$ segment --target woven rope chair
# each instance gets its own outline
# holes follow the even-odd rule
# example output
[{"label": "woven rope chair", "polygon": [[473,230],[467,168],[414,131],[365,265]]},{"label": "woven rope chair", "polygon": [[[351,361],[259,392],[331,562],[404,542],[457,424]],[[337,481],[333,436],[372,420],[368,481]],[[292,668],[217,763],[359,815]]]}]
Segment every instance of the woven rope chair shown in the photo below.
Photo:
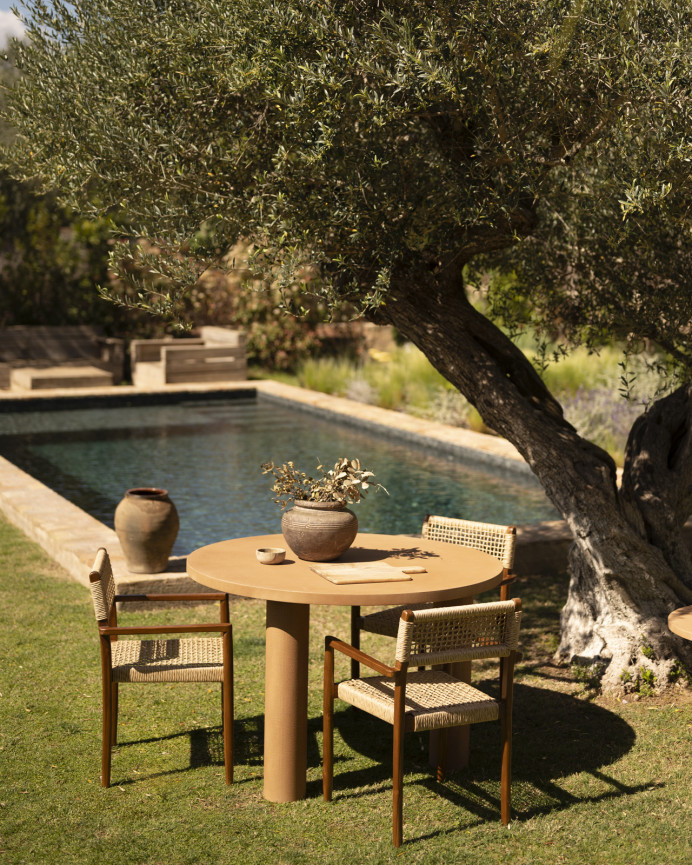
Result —
[{"label": "woven rope chair", "polygon": [[[500,600],[505,601],[510,599],[510,586],[515,578],[513,570],[516,535],[516,527],[464,520],[433,515],[427,515],[424,520],[421,534],[424,539],[436,540],[476,549],[489,554],[501,561],[503,565],[502,579],[500,585]],[[360,648],[360,632],[364,631],[394,638],[397,634],[401,615],[405,607],[400,606],[361,616],[360,607],[354,606],[351,610],[351,644]],[[413,610],[450,603],[446,601],[441,603],[414,605]],[[359,674],[357,662],[353,661],[351,667],[351,676],[356,679]]]},{"label": "woven rope chair", "polygon": [[[506,826],[510,820],[513,675],[521,613],[521,601],[514,600],[403,612],[398,627],[394,666],[389,666],[330,635],[325,641],[323,735],[323,792],[325,800],[331,801],[333,781],[333,704],[336,697],[393,725],[393,844],[400,847],[403,837],[403,734],[410,731],[441,730],[438,754],[437,780],[444,780],[446,764],[446,728],[500,719],[502,758],[501,781],[501,821]],[[449,667],[454,662],[500,657],[500,697],[496,700],[450,674]],[[334,651],[340,652],[377,672],[378,676],[352,679],[339,683],[334,682]],[[443,669],[410,670],[416,666],[444,665]]]},{"label": "woven rope chair", "polygon": [[[102,725],[102,762],[101,783],[105,788],[110,786],[112,746],[117,743],[118,690],[121,683],[221,682],[225,773],[226,784],[233,782],[233,668],[232,627],[229,620],[228,596],[224,593],[149,594],[117,595],[110,561],[107,550],[100,548],[89,578],[96,619],[98,624],[101,654],[103,710]],[[220,601],[220,623],[173,626],[119,627],[117,623],[117,602]],[[186,633],[202,634],[219,632],[221,637],[207,637],[156,639],[118,639],[123,636]]]}]

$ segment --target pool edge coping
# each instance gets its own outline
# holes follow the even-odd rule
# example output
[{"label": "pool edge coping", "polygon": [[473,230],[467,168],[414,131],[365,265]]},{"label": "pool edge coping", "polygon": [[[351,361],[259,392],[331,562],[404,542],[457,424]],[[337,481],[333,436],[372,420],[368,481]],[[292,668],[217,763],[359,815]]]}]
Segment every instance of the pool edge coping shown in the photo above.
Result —
[{"label": "pool edge coping", "polygon": [[[99,546],[108,549],[118,590],[122,594],[174,591],[198,591],[201,587],[184,572],[186,556],[171,558],[172,569],[158,574],[130,574],[115,532],[4,458],[0,456],[0,508],[9,521],[40,546],[79,583],[89,586],[89,573]],[[0,397],[0,405],[28,399],[33,402],[69,398],[75,400],[119,396],[123,397],[186,394],[192,397],[252,390],[267,399],[288,403],[321,416],[337,416],[351,425],[389,432],[424,447],[434,446],[449,453],[520,473],[531,471],[513,446],[506,440],[418,418],[402,413],[269,380],[248,380],[227,385],[175,386],[146,390],[129,386],[84,389],[85,393],[59,390]],[[516,572],[540,572],[564,568],[571,535],[565,523],[559,520],[518,526]]]}]

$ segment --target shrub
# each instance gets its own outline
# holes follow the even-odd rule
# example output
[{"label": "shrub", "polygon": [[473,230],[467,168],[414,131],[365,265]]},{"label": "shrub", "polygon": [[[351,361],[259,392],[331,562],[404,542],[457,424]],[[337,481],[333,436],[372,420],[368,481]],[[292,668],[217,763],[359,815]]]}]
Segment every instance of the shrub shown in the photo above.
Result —
[{"label": "shrub", "polygon": [[298,368],[297,377],[300,385],[309,389],[340,396],[346,395],[349,383],[357,378],[358,370],[350,360],[343,358],[311,358],[301,362]]},{"label": "shrub", "polygon": [[[278,287],[270,272],[264,279],[254,278],[243,265],[235,266],[236,261],[245,262],[251,249],[248,245],[238,243],[225,256],[228,268],[217,267],[194,273],[195,263],[181,254],[179,260],[181,271],[189,265],[193,283],[185,297],[183,307],[176,307],[175,312],[179,324],[188,328],[203,325],[238,327],[247,333],[246,354],[249,363],[275,370],[292,370],[302,360],[318,353],[322,344],[316,329],[324,316],[324,309],[318,304],[310,305],[300,285]],[[179,276],[163,265],[159,273],[158,262],[161,250],[152,244],[139,240],[136,247],[141,251],[136,264],[130,268],[133,285],[155,285],[162,294]],[[123,289],[110,291],[110,296],[116,300]],[[304,308],[304,315],[294,315],[290,310]],[[311,277],[306,270],[306,279]]]},{"label": "shrub", "polygon": [[[351,398],[481,432],[490,432],[475,409],[432,366],[422,353],[412,345],[405,344],[385,353],[373,352],[358,362],[343,358],[312,358],[299,365],[298,374],[299,383],[312,389]],[[567,418],[580,434],[607,450],[618,464],[622,464],[628,434],[634,421],[655,393],[656,379],[648,370],[644,360],[632,372],[631,400],[623,398],[619,354],[615,348],[608,348],[596,355],[580,348],[573,356],[548,367],[542,375],[563,407]]]}]

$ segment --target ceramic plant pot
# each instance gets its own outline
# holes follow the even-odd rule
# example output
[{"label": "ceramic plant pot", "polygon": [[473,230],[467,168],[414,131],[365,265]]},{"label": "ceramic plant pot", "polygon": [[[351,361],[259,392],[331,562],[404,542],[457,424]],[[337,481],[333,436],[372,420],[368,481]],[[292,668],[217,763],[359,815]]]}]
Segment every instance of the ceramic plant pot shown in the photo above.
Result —
[{"label": "ceramic plant pot", "polygon": [[158,488],[134,488],[127,491],[115,510],[115,529],[123,551],[129,571],[133,573],[158,573],[166,570],[171,552],[179,529],[179,519],[175,505],[170,499],[166,490]]},{"label": "ceramic plant pot", "polygon": [[353,544],[358,530],[358,521],[356,515],[340,502],[326,502],[296,501],[293,508],[284,513],[281,526],[286,543],[298,558],[309,561],[324,562],[334,560]]}]

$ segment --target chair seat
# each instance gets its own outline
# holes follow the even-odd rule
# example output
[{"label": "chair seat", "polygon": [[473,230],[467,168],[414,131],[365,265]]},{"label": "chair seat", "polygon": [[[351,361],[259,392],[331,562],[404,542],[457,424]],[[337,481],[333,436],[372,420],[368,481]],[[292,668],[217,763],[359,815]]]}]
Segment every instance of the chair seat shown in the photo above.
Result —
[{"label": "chair seat", "polygon": [[187,682],[223,682],[223,651],[221,638],[176,638],[172,639],[131,640],[118,640],[112,643],[113,682],[160,682],[164,681]]},{"label": "chair seat", "polygon": [[[428,730],[487,721],[498,720],[500,711],[499,703],[481,691],[442,671],[427,670],[415,672],[409,671],[407,676],[405,706],[405,724],[408,731]],[[338,685],[337,696],[344,701],[389,723],[394,724],[394,679],[382,676],[343,681]]]}]

